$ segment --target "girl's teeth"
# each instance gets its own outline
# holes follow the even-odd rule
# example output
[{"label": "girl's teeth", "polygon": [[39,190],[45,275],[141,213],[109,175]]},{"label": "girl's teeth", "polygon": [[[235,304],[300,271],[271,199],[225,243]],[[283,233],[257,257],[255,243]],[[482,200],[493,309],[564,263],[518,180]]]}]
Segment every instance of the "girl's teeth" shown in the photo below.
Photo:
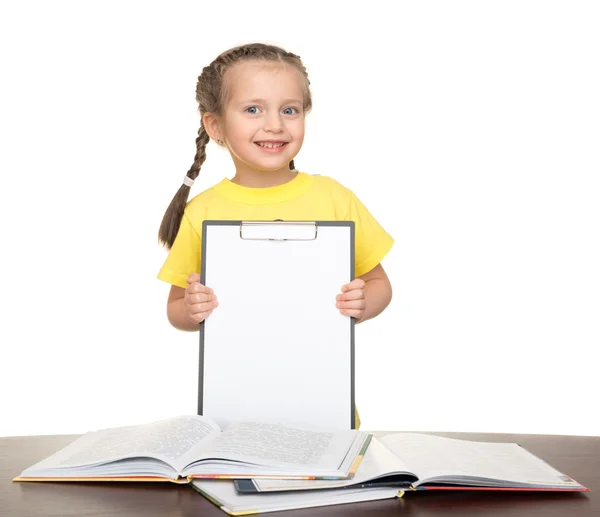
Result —
[{"label": "girl's teeth", "polygon": [[258,145],[262,146],[260,147],[273,148],[281,147],[285,144],[281,143],[274,144],[268,143],[263,143],[259,142]]}]

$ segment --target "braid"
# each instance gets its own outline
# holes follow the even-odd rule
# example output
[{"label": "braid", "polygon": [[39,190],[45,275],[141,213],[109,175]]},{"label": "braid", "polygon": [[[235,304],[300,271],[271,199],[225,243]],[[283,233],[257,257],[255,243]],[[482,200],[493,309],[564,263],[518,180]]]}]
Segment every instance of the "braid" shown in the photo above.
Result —
[{"label": "braid", "polygon": [[206,159],[206,146],[209,142],[210,138],[202,124],[198,131],[198,135],[196,139],[196,148],[197,150],[194,158],[194,162],[186,174],[190,179],[195,180],[198,176],[202,165]]},{"label": "braid", "polygon": [[[180,227],[190,190],[189,186],[182,184],[167,209],[164,216],[159,229],[159,240],[168,250],[172,247]],[[196,139],[196,152],[193,164],[185,175],[194,181],[198,176],[202,165],[206,159],[206,146],[210,140],[209,136],[202,125],[201,125],[198,131],[198,135]]]}]

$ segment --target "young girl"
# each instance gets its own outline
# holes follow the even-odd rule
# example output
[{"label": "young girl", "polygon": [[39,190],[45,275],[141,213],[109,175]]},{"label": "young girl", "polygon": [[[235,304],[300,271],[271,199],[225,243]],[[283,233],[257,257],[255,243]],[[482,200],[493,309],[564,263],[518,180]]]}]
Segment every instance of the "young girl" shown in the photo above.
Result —
[{"label": "young girl", "polygon": [[[256,43],[233,48],[218,56],[198,77],[196,96],[201,117],[194,161],[166,212],[159,230],[159,240],[171,251],[157,277],[172,284],[167,305],[167,314],[170,322],[176,329],[192,331],[218,307],[217,293],[199,282],[202,224],[204,219],[253,220],[351,220],[355,222],[355,278],[331,296],[342,314],[355,318],[357,324],[379,315],[389,304],[392,294],[390,283],[380,262],[392,246],[393,240],[352,192],[328,176],[312,175],[295,170],[294,159],[300,150],[304,139],[305,117],[312,107],[308,75],[299,57],[276,46]],[[235,176],[230,180],[226,178],[187,202],[189,191],[206,158],[206,146],[211,139],[229,151],[235,167]]]}]

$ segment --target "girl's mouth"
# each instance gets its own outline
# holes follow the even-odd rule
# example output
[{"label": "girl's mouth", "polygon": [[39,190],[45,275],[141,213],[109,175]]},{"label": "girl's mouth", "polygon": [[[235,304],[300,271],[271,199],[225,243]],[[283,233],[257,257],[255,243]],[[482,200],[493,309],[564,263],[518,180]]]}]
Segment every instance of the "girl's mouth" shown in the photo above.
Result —
[{"label": "girl's mouth", "polygon": [[256,145],[266,152],[273,153],[281,152],[285,147],[289,143],[285,142],[255,142]]}]

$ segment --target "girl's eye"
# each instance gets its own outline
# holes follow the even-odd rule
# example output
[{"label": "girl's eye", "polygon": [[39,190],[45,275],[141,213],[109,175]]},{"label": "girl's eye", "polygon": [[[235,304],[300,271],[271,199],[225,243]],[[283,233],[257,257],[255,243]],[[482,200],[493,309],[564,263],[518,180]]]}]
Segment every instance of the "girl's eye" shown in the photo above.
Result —
[{"label": "girl's eye", "polygon": [[[288,111],[289,110],[294,110],[294,112],[298,113],[299,110],[297,108],[291,107],[287,107],[289,108],[285,108],[284,112]],[[290,115],[295,113],[288,113],[290,112],[284,114],[288,114]]]},{"label": "girl's eye", "polygon": [[[257,106],[251,106],[247,108],[246,107],[246,111],[251,114],[257,114],[259,109]],[[256,111],[250,111],[252,110],[258,110]]]}]

